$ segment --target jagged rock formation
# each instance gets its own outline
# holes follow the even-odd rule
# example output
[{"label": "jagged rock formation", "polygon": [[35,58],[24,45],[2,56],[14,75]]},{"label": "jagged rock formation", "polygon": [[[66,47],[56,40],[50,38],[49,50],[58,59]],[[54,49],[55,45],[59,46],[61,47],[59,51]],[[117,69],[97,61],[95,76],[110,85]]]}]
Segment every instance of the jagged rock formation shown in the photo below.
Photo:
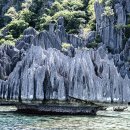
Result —
[{"label": "jagged rock formation", "polygon": [[38,46],[32,46],[22,61],[18,62],[13,72],[9,76],[7,81],[0,81],[0,97],[9,99],[30,100],[38,100],[51,99],[66,100],[69,96],[77,98],[86,100],[101,101],[111,101],[126,102],[130,101],[130,86],[129,88],[130,81],[128,77],[122,78],[117,71],[117,69],[114,65],[114,63],[112,60],[108,60],[107,56],[102,48],[100,48],[96,51],[92,50],[89,51],[85,50],[77,50],[75,57],[72,58],[63,54],[58,50],[52,48],[45,50]]},{"label": "jagged rock formation", "polygon": [[[23,38],[16,42],[16,47],[5,46],[1,47],[1,51],[0,54],[5,56],[5,60],[1,58],[1,66],[0,71],[2,72],[0,76],[0,98],[4,99],[13,100],[25,101],[50,100],[54,99],[59,100],[66,100],[70,97],[74,97],[80,99],[95,101],[118,102],[130,102],[130,82],[129,75],[130,77],[128,60],[129,58],[129,45],[130,41],[129,39],[124,47],[123,44],[123,29],[117,30],[114,25],[121,24],[123,27],[127,22],[127,14],[130,10],[127,4],[130,5],[129,1],[118,1],[118,0],[110,6],[110,11],[115,11],[110,13],[105,11],[106,6],[98,2],[95,3],[96,18],[97,24],[97,31],[90,32],[87,38],[83,39],[73,34],[66,34],[64,26],[64,21],[61,16],[58,21],[58,25],[51,23],[49,27],[49,31],[45,31],[38,33],[34,28],[29,28],[25,30]],[[102,41],[97,49],[90,49],[84,48],[91,42],[95,41],[97,34],[101,35]],[[70,43],[72,46],[66,50],[66,52],[62,50],[62,43]],[[114,12],[117,18],[115,23],[115,17]],[[13,60],[15,56],[16,60]],[[7,61],[3,64],[3,61]]]},{"label": "jagged rock formation", "polygon": [[9,75],[13,70],[16,64],[20,59],[21,61],[20,56],[20,51],[14,47],[13,46],[5,45],[1,45],[0,50],[0,79],[5,80],[6,80]]},{"label": "jagged rock formation", "polygon": [[[108,4],[109,5],[101,3],[98,1],[95,2],[95,6],[96,20],[97,33],[99,33],[102,39],[103,44],[104,44],[106,49],[111,53],[113,53],[112,57],[113,57],[115,65],[118,67],[118,70],[123,78],[124,78],[127,74],[130,79],[130,75],[129,57],[129,36],[130,38],[129,27],[128,29],[130,22],[129,23],[129,18],[130,8],[129,10],[130,1],[128,0],[118,0],[114,1],[108,2]],[[107,4],[107,1],[105,1],[106,2]]]},{"label": "jagged rock formation", "polygon": [[[30,47],[31,44],[38,46],[40,46],[45,49],[51,48],[55,48],[59,50],[61,50],[61,47],[63,43],[69,43],[73,45],[73,47],[77,48],[80,47],[85,47],[87,43],[87,39],[85,42],[85,40],[80,38],[81,37],[76,36],[73,34],[67,34],[65,31],[64,24],[64,20],[61,16],[58,21],[58,25],[52,24],[54,23],[50,23],[49,27],[49,31],[44,30],[43,32],[37,33],[35,29],[31,28],[31,27],[25,30],[23,34],[24,34],[23,38],[18,41],[17,40],[16,47],[16,48],[21,49],[22,49],[22,48],[26,50],[26,49]],[[54,29],[55,27],[56,26],[56,29]]]}]

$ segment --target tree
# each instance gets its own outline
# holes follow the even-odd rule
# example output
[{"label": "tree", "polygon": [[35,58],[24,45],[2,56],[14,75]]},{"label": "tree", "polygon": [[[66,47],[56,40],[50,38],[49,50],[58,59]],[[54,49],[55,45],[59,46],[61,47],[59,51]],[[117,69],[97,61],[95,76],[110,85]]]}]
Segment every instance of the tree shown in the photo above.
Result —
[{"label": "tree", "polygon": [[29,25],[28,23],[23,20],[15,20],[11,22],[6,26],[5,30],[6,28],[8,30],[8,34],[13,36],[13,38],[18,38]]},{"label": "tree", "polygon": [[14,7],[10,7],[5,15],[6,16],[7,16],[9,17],[13,20],[18,18],[18,14],[15,9]]}]

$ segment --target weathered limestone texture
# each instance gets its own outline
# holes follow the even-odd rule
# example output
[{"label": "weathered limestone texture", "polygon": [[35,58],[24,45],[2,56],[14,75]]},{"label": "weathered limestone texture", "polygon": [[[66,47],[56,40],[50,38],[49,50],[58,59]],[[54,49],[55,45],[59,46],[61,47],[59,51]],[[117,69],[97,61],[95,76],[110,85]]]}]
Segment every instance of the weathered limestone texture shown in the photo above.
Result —
[{"label": "weathered limestone texture", "polygon": [[111,101],[126,102],[130,101],[130,81],[127,76],[123,79],[118,72],[114,64],[113,60],[109,60],[107,54],[103,55],[101,59],[100,55],[103,54],[103,50],[104,49],[100,48],[96,51],[92,50],[87,51],[87,50],[77,50],[74,58],[66,56],[58,50],[52,48],[45,50],[40,46],[36,46],[32,45],[26,55],[22,60],[23,61],[18,62],[12,73],[11,73],[6,81],[0,80],[0,98],[14,99],[29,100],[27,101],[34,100],[55,99],[62,100],[66,100],[69,96],[85,100],[100,101],[105,101],[109,102]]},{"label": "weathered limestone texture", "polygon": [[[106,10],[106,5],[101,4],[97,1],[95,2],[96,22],[97,31],[91,31],[85,39],[80,38],[80,37],[73,34],[66,34],[64,26],[64,20],[61,16],[58,20],[58,24],[50,23],[49,31],[45,30],[39,33],[35,29],[31,28],[26,29],[22,38],[17,42],[15,47],[4,45],[0,46],[0,98],[5,99],[11,100],[28,101],[34,101],[51,100],[55,99],[56,100],[65,101],[71,97],[86,100],[92,101],[109,102],[130,102],[130,58],[130,38],[125,39],[127,41],[124,45],[124,31],[123,27],[127,24],[128,20],[127,16],[130,11],[130,4],[129,0],[117,0],[109,7],[110,11]],[[93,42],[95,42],[97,38],[97,34],[100,36],[102,41],[98,47],[94,49],[89,49],[85,47]],[[64,43],[71,44],[68,48],[63,50],[62,46]]]}]

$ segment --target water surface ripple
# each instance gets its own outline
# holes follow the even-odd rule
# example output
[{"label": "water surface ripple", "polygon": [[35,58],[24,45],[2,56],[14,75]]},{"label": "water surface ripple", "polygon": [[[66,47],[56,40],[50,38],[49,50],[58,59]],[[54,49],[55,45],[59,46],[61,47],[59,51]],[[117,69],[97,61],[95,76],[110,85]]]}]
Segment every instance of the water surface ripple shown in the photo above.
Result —
[{"label": "water surface ripple", "polygon": [[13,112],[14,110],[15,112],[15,108],[11,107],[0,107],[0,130],[130,130],[130,107],[127,111],[121,112],[115,112],[110,110],[108,111],[101,111],[97,113],[97,116],[40,116],[24,115]]}]

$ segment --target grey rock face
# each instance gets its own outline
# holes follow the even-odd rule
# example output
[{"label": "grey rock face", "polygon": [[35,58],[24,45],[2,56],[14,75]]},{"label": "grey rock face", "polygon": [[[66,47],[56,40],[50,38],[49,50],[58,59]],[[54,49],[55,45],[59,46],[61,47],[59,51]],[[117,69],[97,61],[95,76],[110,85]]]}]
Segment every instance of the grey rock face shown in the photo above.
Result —
[{"label": "grey rock face", "polygon": [[[122,28],[121,28],[117,30],[116,29],[115,30],[116,26],[120,27],[126,24],[126,3],[122,2],[124,1],[116,1],[114,5],[114,9],[112,6],[109,6],[110,10],[107,11],[106,8],[108,7],[101,5],[103,4],[99,4],[99,2],[96,2],[95,5],[96,18],[97,32],[101,35],[103,43],[109,48],[110,48],[112,52],[117,53],[117,52],[119,53],[122,49],[123,51],[123,33]],[[124,5],[125,4],[125,7]]]},{"label": "grey rock face", "polygon": [[115,29],[114,28],[115,24],[114,26],[114,16],[110,14],[111,15],[106,14],[105,11],[105,7],[103,5],[99,4],[98,0],[96,3],[95,1],[95,5],[94,8],[95,6],[96,21],[96,25],[97,31],[100,35],[104,44],[107,45],[105,46],[111,49],[112,50],[114,50],[116,47],[118,51],[119,49],[119,47],[116,43],[116,41],[114,33]]},{"label": "grey rock face", "polygon": [[117,24],[120,24],[125,25],[126,23],[126,13],[124,8],[122,4],[118,3],[119,4],[115,4],[115,12],[117,15],[117,20],[116,18]]},{"label": "grey rock face", "polygon": [[37,33],[37,32],[34,28],[30,27],[26,29],[25,29],[23,33],[25,35],[31,35],[35,36]]},{"label": "grey rock face", "polygon": [[58,21],[58,25],[64,26],[64,18],[63,17],[59,17]]},{"label": "grey rock face", "polygon": [[75,55],[75,48],[72,46],[71,46],[67,48],[62,48],[62,52],[65,56],[66,55],[70,57],[74,57]]},{"label": "grey rock face", "polygon": [[[106,4],[105,6],[97,1],[95,3],[96,22],[97,27],[97,31],[100,35],[102,39],[103,43],[106,47],[110,53],[115,54],[111,57],[113,57],[115,65],[118,67],[118,70],[123,78],[127,74],[129,78],[130,77],[129,66],[129,59],[130,55],[129,50],[129,39],[128,42],[124,42],[128,40],[125,39],[128,39],[127,32],[123,31],[125,30],[124,27],[128,25],[126,24],[129,24],[129,17],[128,12],[129,14],[130,1],[128,0],[117,0],[115,1],[114,1],[112,6],[109,5],[110,8],[109,11],[105,11],[107,10],[105,9],[109,7]],[[114,13],[109,13],[112,12]]]},{"label": "grey rock face", "polygon": [[[57,27],[54,23],[50,23],[49,27],[49,31],[47,31],[45,30],[39,33],[37,33],[37,31],[35,29],[31,28],[32,27],[26,29],[23,34],[24,34],[22,38],[18,41],[17,40],[16,47],[16,48],[20,50],[22,49],[26,50],[29,49],[32,44],[36,46],[40,46],[44,49],[52,48],[56,48],[56,49],[60,50],[63,48],[61,47],[63,43],[69,43],[76,48],[81,47],[85,47],[86,45],[86,41],[77,36],[76,36],[73,34],[67,34],[64,27],[64,21],[63,17],[60,17],[58,21],[58,23]],[[56,27],[56,29],[55,30],[55,25]]]},{"label": "grey rock face", "polygon": [[102,21],[101,23],[101,14],[103,14],[104,10],[103,5],[101,5],[97,0],[94,5],[95,12],[96,18],[96,24],[97,32],[98,30],[100,34],[101,33],[101,29],[100,29]]},{"label": "grey rock face", "polygon": [[34,28],[30,27],[26,29],[25,29],[23,33],[23,37],[19,40],[17,41],[15,47],[20,50],[22,49],[26,50],[30,48],[31,44],[32,44],[34,39],[38,33],[37,32]]},{"label": "grey rock face", "polygon": [[[126,15],[129,11],[129,7],[125,4],[130,2],[128,1],[124,2],[124,0],[117,0],[112,8],[114,8],[114,14],[109,14],[109,12],[105,12],[105,7],[97,2],[95,4],[95,8],[97,25],[97,30],[90,32],[85,40],[73,34],[66,34],[64,26],[64,20],[61,16],[58,21],[58,25],[51,23],[49,27],[49,31],[43,31],[39,33],[33,28],[29,28],[25,30],[22,38],[17,42],[15,47],[4,45],[0,46],[0,98],[10,100],[10,99],[22,101],[38,101],[54,99],[59,100],[67,100],[69,96],[74,97],[80,99],[93,101],[118,102],[130,102],[130,66],[129,62],[130,58],[130,40],[128,39],[127,43],[123,46],[123,30],[121,27],[119,30],[114,27],[118,24],[124,26],[128,20]],[[102,42],[97,50],[82,48],[88,46],[86,45],[94,41],[95,41],[97,33],[101,36]],[[64,43],[70,43],[72,46],[63,51],[62,45]],[[115,14],[116,16],[116,22],[115,19]]]},{"label": "grey rock face", "polygon": [[130,77],[130,63],[129,65],[130,61],[130,39],[128,39],[128,40],[123,51],[119,54],[114,55],[113,58],[117,60],[114,61],[116,66],[117,66],[122,77],[125,77],[125,75],[128,75],[129,79]]},{"label": "grey rock face", "polygon": [[51,23],[49,25],[49,31],[50,33],[54,33],[55,29],[53,28],[55,28],[55,24]]},{"label": "grey rock face", "polygon": [[52,34],[46,31],[44,31],[40,33],[34,38],[33,44],[38,46],[42,46],[41,47],[46,49],[51,48],[57,48],[59,51],[61,48],[61,42],[57,40],[57,38],[55,34]]},{"label": "grey rock face", "polygon": [[75,48],[81,47],[85,47],[87,43],[86,42],[86,41],[81,38],[78,38],[80,37],[73,35],[75,34],[69,34],[68,37],[68,43],[72,44]]},{"label": "grey rock face", "polygon": [[90,31],[87,36],[86,41],[86,45],[88,45],[92,43],[92,41],[93,43],[96,38],[96,32],[94,31]]},{"label": "grey rock face", "polygon": [[13,70],[16,64],[20,59],[20,55],[19,50],[12,46],[6,45],[1,45],[0,50],[0,79],[5,80],[7,79],[9,75]]},{"label": "grey rock face", "polygon": [[130,7],[129,4],[130,6],[130,1],[128,0],[126,0],[126,8],[128,13],[130,13]]},{"label": "grey rock face", "polygon": [[[120,102],[126,102],[130,101],[130,81],[127,76],[123,79],[119,74],[114,64],[113,60],[109,60],[106,53],[102,59],[98,50],[96,51],[92,50],[88,51],[86,50],[82,51],[77,49],[75,57],[72,58],[68,56],[66,56],[58,50],[52,48],[45,50],[40,47],[42,46],[32,46],[22,61],[18,62],[14,70],[6,81],[1,80],[0,83],[1,92],[0,93],[0,97],[10,99],[21,99],[22,101],[26,100],[29,101],[34,99],[37,100],[52,99],[65,100],[69,98],[69,96],[81,99],[95,101],[104,101],[111,102],[109,101]],[[101,47],[100,50],[101,53]]]}]

